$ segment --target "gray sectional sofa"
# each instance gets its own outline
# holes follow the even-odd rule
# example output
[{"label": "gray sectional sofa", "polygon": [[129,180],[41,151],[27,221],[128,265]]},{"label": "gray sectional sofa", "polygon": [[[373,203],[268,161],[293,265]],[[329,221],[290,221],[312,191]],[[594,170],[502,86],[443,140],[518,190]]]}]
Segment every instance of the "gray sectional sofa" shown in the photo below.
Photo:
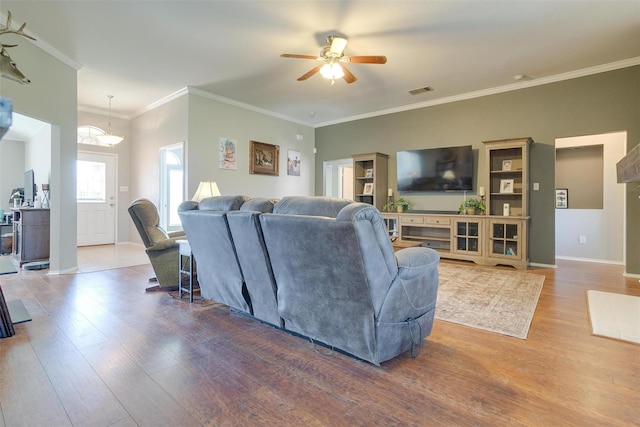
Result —
[{"label": "gray sectional sofa", "polygon": [[186,202],[181,205],[179,213],[197,263],[202,296],[219,302],[278,327],[306,337],[377,365],[409,350],[416,355],[424,338],[430,334],[433,323],[438,283],[438,253],[429,248],[407,248],[394,253],[383,219],[374,207],[341,199],[299,196],[287,197],[277,201],[236,196],[218,196],[198,203]]}]

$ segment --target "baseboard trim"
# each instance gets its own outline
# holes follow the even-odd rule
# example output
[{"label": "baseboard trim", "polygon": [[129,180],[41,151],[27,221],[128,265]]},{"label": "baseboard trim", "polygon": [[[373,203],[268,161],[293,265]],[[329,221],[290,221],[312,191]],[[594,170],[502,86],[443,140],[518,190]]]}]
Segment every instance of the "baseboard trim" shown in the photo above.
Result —
[{"label": "baseboard trim", "polygon": [[548,268],[556,269],[558,268],[557,265],[553,264],[534,263],[530,262],[529,265],[533,267]]},{"label": "baseboard trim", "polygon": [[574,257],[556,256],[556,259],[584,262],[597,263],[605,264],[618,265],[624,265],[624,263],[620,261],[606,260],[598,259],[584,258]]}]

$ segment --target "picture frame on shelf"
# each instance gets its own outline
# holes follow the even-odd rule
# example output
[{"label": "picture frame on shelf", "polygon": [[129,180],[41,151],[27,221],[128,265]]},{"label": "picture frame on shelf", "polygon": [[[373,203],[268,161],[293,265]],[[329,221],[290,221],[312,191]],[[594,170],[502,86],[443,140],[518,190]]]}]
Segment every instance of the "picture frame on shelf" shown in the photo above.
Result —
[{"label": "picture frame on shelf", "polygon": [[366,183],[364,184],[363,195],[373,195],[373,183]]},{"label": "picture frame on shelf", "polygon": [[365,178],[373,178],[373,169],[371,168],[369,168],[365,170]]},{"label": "picture frame on shelf", "polygon": [[271,144],[255,141],[250,141],[250,157],[249,162],[250,174],[258,174],[278,176],[279,174],[279,146]]},{"label": "picture frame on shelf", "polygon": [[568,209],[568,189],[566,188],[559,188],[555,190],[555,208],[558,209]]},{"label": "picture frame on shelf", "polygon": [[501,179],[500,182],[500,193],[514,193],[514,179]]},{"label": "picture frame on shelf", "polygon": [[512,160],[503,160],[502,163],[502,171],[511,171],[512,169]]}]

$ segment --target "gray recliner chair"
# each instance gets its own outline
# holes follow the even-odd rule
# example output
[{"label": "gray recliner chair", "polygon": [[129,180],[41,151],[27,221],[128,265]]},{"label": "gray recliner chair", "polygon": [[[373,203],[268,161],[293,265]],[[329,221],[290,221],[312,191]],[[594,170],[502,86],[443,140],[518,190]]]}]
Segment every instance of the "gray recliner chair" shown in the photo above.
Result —
[{"label": "gray recliner chair", "polygon": [[238,195],[236,196],[217,196],[203,199],[199,203],[191,201],[185,201],[180,205],[178,211],[184,229],[189,239],[192,253],[197,263],[198,280],[202,297],[227,305],[238,311],[252,314],[251,301],[246,288],[227,220],[227,214],[231,211],[237,211],[249,197]]},{"label": "gray recliner chair", "polygon": [[157,290],[176,290],[179,285],[178,261],[179,257],[179,246],[176,240],[186,238],[184,231],[167,232],[159,226],[159,215],[156,206],[149,200],[145,198],[138,198],[130,204],[128,211],[137,229],[145,247],[157,280],[157,286],[149,287],[146,291]]}]

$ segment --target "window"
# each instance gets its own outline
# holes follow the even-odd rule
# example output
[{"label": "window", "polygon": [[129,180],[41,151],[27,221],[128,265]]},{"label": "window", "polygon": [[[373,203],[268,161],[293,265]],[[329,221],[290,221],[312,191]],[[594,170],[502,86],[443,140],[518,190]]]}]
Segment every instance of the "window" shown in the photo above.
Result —
[{"label": "window", "polygon": [[77,199],[78,203],[106,203],[106,170],[105,163],[92,161],[78,160],[77,163]]},{"label": "window", "polygon": [[93,126],[80,126],[77,130],[77,143],[82,144],[98,146],[110,146],[100,142],[96,136],[105,134],[105,131],[97,127]]},{"label": "window", "polygon": [[178,212],[179,205],[185,200],[184,195],[184,180],[183,143],[173,145],[161,148],[161,186],[160,190],[161,206],[159,210],[161,227],[168,231],[175,231],[181,229],[181,223]]}]

